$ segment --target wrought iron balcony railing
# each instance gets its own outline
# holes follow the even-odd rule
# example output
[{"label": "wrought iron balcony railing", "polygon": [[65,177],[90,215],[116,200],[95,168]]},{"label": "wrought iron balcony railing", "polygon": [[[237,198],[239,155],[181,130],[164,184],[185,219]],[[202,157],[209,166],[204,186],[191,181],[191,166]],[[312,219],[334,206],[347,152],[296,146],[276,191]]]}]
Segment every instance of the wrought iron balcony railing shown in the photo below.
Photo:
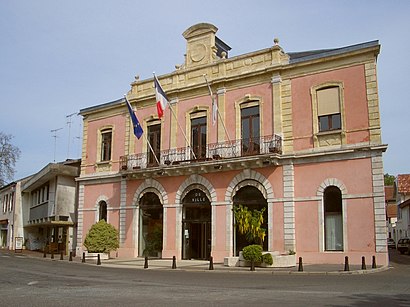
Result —
[{"label": "wrought iron balcony railing", "polygon": [[133,154],[125,156],[121,156],[120,163],[121,170],[143,169],[149,167],[196,163],[209,160],[235,158],[236,157],[258,155],[272,153],[282,153],[282,140],[280,136],[276,135],[272,135],[251,139],[242,139],[209,144],[201,148],[192,148],[188,147],[176,148],[161,151],[158,160],[160,165],[156,162],[152,153],[147,153]]}]

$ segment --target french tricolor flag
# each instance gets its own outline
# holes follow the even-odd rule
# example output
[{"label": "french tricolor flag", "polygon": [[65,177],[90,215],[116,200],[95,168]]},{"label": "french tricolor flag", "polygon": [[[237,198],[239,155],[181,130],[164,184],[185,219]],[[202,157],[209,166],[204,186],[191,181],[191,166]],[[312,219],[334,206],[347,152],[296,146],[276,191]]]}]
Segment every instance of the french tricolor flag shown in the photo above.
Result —
[{"label": "french tricolor flag", "polygon": [[157,107],[158,117],[161,118],[163,117],[165,109],[169,103],[168,99],[159,82],[156,76],[154,74],[154,79],[156,95]]}]

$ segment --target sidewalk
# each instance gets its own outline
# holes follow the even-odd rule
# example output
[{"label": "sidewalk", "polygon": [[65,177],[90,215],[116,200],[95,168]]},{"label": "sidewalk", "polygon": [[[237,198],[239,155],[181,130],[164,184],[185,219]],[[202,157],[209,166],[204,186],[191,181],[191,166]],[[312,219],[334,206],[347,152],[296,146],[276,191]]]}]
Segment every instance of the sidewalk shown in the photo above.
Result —
[{"label": "sidewalk", "polygon": [[[256,267],[254,273],[264,273],[278,275],[296,274],[301,275],[305,274],[312,275],[333,275],[356,274],[365,274],[381,272],[390,268],[386,267],[378,267],[372,270],[371,264],[367,264],[367,270],[362,270],[360,265],[349,265],[349,271],[344,271],[344,264],[303,264],[303,271],[298,271],[298,266],[286,268],[268,268]],[[173,259],[148,259],[148,270],[173,270],[196,271],[209,271],[210,265],[210,261],[196,260],[176,260],[176,269],[172,269],[173,263]],[[101,260],[101,265],[105,267],[137,269],[144,269],[145,262],[145,258],[119,259],[115,259]],[[54,259],[51,259],[51,255],[47,254],[45,258],[42,252],[23,250],[21,253],[7,250],[0,250],[0,254],[15,254],[16,256],[41,258],[50,261],[69,261],[69,257],[65,255],[62,260],[60,254],[54,255]],[[228,267],[221,263],[213,263],[213,272],[250,272],[250,267]],[[86,259],[85,265],[97,265],[97,260],[93,259]],[[82,263],[82,258],[77,256],[72,258],[72,262]]]}]

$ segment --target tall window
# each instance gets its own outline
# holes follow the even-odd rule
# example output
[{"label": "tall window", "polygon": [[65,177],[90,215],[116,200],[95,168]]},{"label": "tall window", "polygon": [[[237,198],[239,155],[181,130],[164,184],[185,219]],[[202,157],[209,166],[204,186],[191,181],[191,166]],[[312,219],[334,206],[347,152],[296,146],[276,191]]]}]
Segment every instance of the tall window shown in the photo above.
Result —
[{"label": "tall window", "polygon": [[111,159],[112,138],[112,129],[106,129],[101,131],[101,161],[110,161]]},{"label": "tall window", "polygon": [[[150,166],[154,166],[158,165],[157,159],[158,161],[160,160],[160,152],[161,130],[161,126],[160,124],[156,124],[154,125],[149,125],[148,128],[148,139],[154,152],[154,154],[149,147],[149,145],[147,149],[148,153],[148,165]],[[155,157],[157,158],[156,160]]]},{"label": "tall window", "polygon": [[340,189],[334,186],[330,186],[325,189],[324,194],[324,213],[325,247],[325,251],[343,251],[343,225],[342,202],[342,198]]},{"label": "tall window", "polygon": [[254,106],[241,109],[241,126],[242,148],[242,155],[249,155],[258,154],[260,149],[260,125],[259,106]]},{"label": "tall window", "polygon": [[99,204],[99,220],[103,220],[107,221],[107,203],[105,201],[101,201]]},{"label": "tall window", "polygon": [[329,88],[324,88],[317,91],[318,113],[319,132],[335,130],[341,129],[341,117],[340,106],[339,87],[327,87]]},{"label": "tall window", "polygon": [[191,119],[191,148],[192,146],[194,152],[197,159],[201,159],[206,157],[206,146],[207,128],[206,117],[197,117],[199,118],[195,118]]}]

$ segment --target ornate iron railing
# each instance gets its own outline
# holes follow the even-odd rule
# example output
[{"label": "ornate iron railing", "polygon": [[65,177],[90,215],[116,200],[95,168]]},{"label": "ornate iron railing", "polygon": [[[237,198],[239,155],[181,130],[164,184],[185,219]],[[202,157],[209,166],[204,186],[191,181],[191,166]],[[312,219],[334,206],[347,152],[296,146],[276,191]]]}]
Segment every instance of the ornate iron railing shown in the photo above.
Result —
[{"label": "ornate iron railing", "polygon": [[[196,157],[195,159],[190,147],[175,148],[167,150],[161,151],[159,160],[160,166],[195,163],[215,159],[223,159],[264,154],[273,153],[282,153],[282,140],[280,136],[276,135],[271,135],[252,139],[242,139],[209,144],[206,147],[206,156]],[[149,153],[141,153],[139,154],[133,154],[125,156],[121,156],[120,163],[121,170],[143,169],[149,167],[154,167],[159,165],[156,163],[147,164]]]}]

